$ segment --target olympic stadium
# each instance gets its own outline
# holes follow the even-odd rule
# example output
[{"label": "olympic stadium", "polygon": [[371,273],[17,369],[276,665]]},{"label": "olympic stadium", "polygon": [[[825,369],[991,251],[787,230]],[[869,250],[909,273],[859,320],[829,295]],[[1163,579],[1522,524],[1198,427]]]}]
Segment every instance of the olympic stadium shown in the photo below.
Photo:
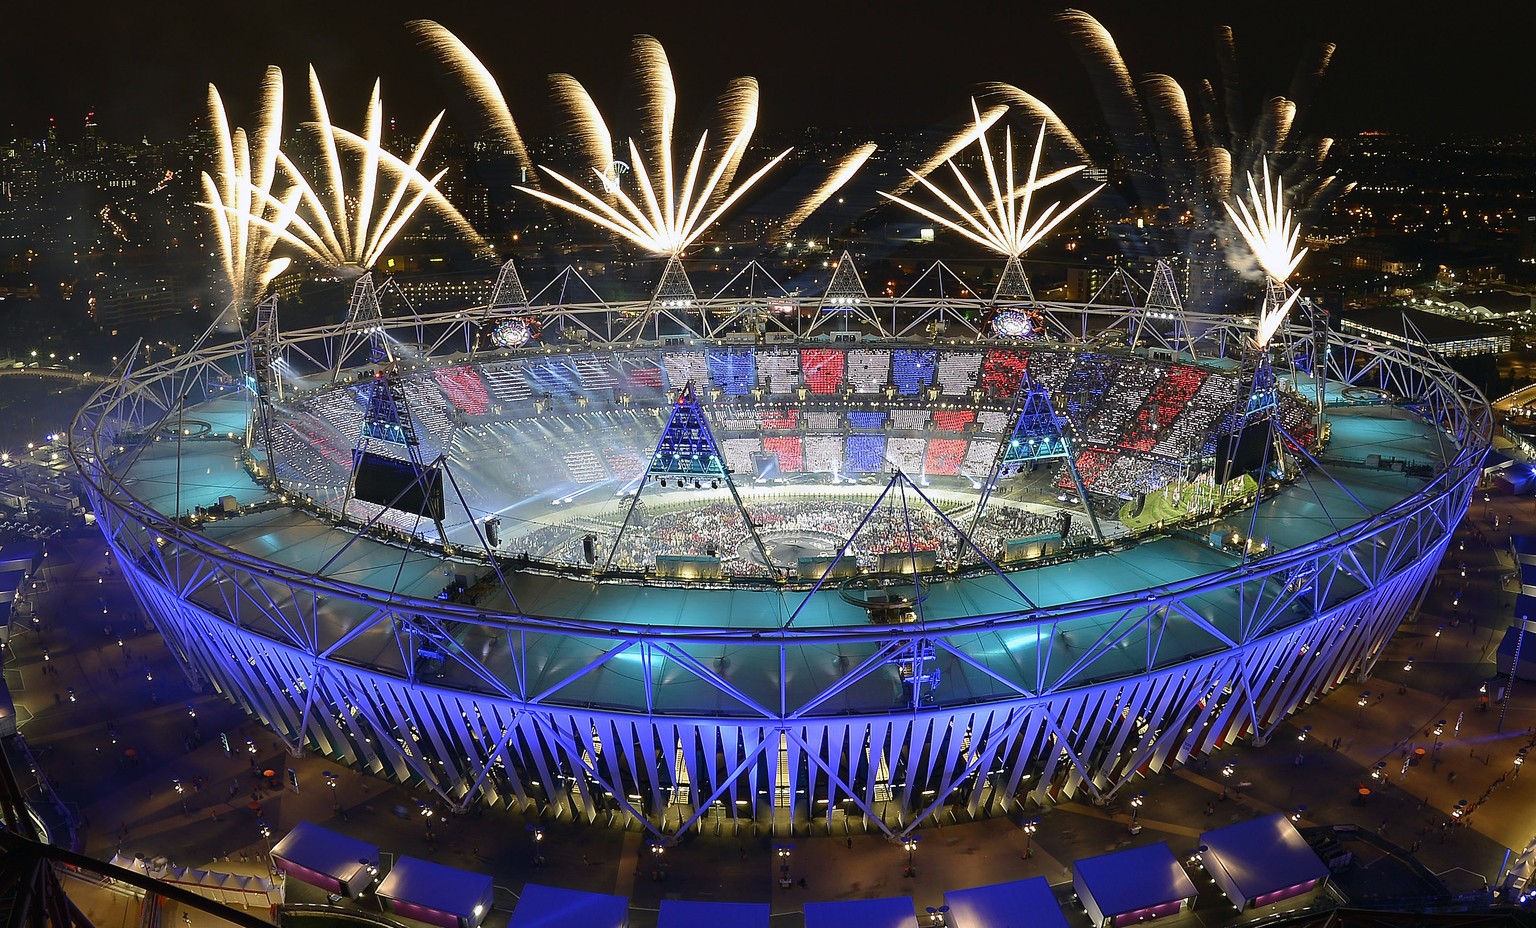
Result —
[{"label": "olympic stadium", "polygon": [[866,296],[846,255],[826,294],[721,290],[717,295],[618,303],[527,295],[509,262],[489,304],[435,315],[383,316],[370,277],[359,279],[346,323],[284,333],[270,299],[240,336],[209,337],[179,358],[123,372],[81,411],[70,444],[104,534],[142,603],[192,678],[234,700],[288,743],[436,793],[458,808],[480,803],[647,829],[662,839],[702,827],[861,828],[899,836],[927,822],[986,816],[1073,797],[1108,798],[1139,776],[1247,737],[1263,743],[1287,716],[1369,665],[1426,587],[1476,483],[1491,434],[1487,402],[1436,357],[1334,331],[1302,311],[1255,351],[1253,318],[1205,315],[1182,307],[1163,281],[1121,303]]}]

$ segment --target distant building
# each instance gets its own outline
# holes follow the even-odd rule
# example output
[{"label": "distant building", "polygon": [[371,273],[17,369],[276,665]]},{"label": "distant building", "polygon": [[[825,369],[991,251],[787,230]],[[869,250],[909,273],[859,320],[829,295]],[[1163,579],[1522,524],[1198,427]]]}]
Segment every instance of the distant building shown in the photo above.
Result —
[{"label": "distant building", "polygon": [[177,275],[157,275],[136,280],[126,279],[107,280],[104,293],[97,295],[93,303],[93,316],[101,327],[114,326],[129,322],[149,320],[182,312],[189,304],[181,278]]},{"label": "distant building", "polygon": [[1384,307],[1347,313],[1340,322],[1344,330],[1405,347],[1429,349],[1444,357],[1467,357],[1507,353],[1511,347],[1511,335],[1507,330],[1487,323],[1456,319],[1420,310],[1401,307]]},{"label": "distant building", "polygon": [[1418,259],[1404,254],[1396,242],[1389,238],[1367,238],[1352,239],[1331,249],[1336,254],[1341,266],[1351,270],[1409,276],[1418,273],[1422,268],[1422,262]]},{"label": "distant building", "polygon": [[416,307],[461,306],[473,306],[484,305],[489,302],[495,281],[494,275],[479,273],[465,274],[444,274],[415,277],[400,275],[392,278],[402,294]]}]

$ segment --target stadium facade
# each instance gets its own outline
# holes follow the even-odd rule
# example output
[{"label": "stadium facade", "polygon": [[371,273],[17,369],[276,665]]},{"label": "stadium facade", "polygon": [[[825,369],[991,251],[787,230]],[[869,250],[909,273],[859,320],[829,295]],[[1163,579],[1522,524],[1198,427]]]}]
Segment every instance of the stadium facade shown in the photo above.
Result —
[{"label": "stadium facade", "polygon": [[[540,807],[581,821],[638,822],[659,836],[734,823],[908,832],[929,820],[1006,813],[1029,801],[1109,797],[1142,774],[1245,738],[1266,742],[1288,715],[1370,665],[1426,587],[1475,486],[1491,435],[1487,402],[1434,356],[1321,327],[1288,324],[1262,357],[1244,348],[1254,320],[1122,305],[1035,302],[1008,308],[1010,326],[984,327],[1001,309],[990,300],[805,298],[781,293],[625,305],[524,300],[426,317],[387,318],[354,309],[348,323],[278,335],[270,311],[246,338],[126,373],[82,410],[70,443],[106,537],[143,605],[191,676],[234,700],[290,744],[440,794],[447,803]],[[371,496],[352,474],[361,449],[432,480],[436,503],[400,508],[403,491]],[[1239,464],[1244,433],[1262,426],[1255,461]],[[383,394],[398,401],[392,431],[378,428]],[[1009,449],[1038,441],[1054,450],[1020,457]]]}]

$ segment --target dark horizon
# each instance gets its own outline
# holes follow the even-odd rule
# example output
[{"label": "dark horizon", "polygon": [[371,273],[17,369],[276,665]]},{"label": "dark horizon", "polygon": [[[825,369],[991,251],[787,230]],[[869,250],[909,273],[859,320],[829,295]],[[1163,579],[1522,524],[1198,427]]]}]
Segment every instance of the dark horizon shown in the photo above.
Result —
[{"label": "dark horizon", "polygon": [[[306,65],[315,63],[337,123],[360,123],[372,80],[381,76],[386,114],[414,134],[441,108],[457,123],[466,99],[404,27],[409,18],[433,17],[461,37],[491,69],[525,135],[548,135],[557,128],[547,92],[547,74],[564,70],[585,83],[620,135],[633,131],[628,81],[630,36],[643,31],[662,40],[678,84],[680,126],[705,122],[726,80],[747,73],[760,79],[764,132],[820,128],[916,128],[950,120],[966,111],[968,98],[982,81],[1012,82],[1045,101],[1082,132],[1101,121],[1086,72],[1052,15],[1063,7],[1040,4],[993,14],[942,15],[932,4],[900,2],[853,10],[802,5],[726,9],[691,3],[658,7],[548,6],[526,11],[439,9],[383,0],[364,19],[349,11],[282,4],[220,9],[218,26],[210,30],[205,9],[176,0],[149,16],[119,12],[79,21],[63,5],[32,5],[7,15],[11,44],[0,66],[0,125],[23,137],[42,135],[51,116],[64,138],[80,135],[87,112],[95,111],[102,137],[119,141],[175,138],[204,114],[207,84],[217,84],[236,123],[246,125],[266,64],[284,68],[290,127],[307,115]],[[1536,19],[1523,5],[1498,3],[1482,9],[1481,18],[1424,15],[1402,3],[1294,4],[1286,17],[1265,16],[1262,9],[1199,0],[1170,9],[1118,0],[1082,6],[1110,29],[1134,77],[1150,72],[1169,72],[1192,93],[1200,78],[1218,74],[1212,36],[1217,25],[1233,26],[1247,111],[1288,90],[1295,64],[1324,41],[1339,46],[1312,113],[1312,130],[1342,136],[1370,130],[1497,135],[1522,131],[1528,100],[1536,97],[1536,74],[1524,66],[1524,44]]]}]

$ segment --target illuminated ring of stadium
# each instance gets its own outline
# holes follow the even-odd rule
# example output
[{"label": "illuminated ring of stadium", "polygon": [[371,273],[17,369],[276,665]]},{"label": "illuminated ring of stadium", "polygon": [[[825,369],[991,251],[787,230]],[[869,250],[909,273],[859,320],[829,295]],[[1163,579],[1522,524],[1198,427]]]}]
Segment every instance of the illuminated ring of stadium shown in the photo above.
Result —
[{"label": "illuminated ring of stadium", "polygon": [[[1021,801],[1111,796],[1138,775],[1248,737],[1263,743],[1290,712],[1345,680],[1379,651],[1428,582],[1475,487],[1492,430],[1486,401],[1458,375],[1432,358],[1342,332],[1328,334],[1328,395],[1368,386],[1414,404],[1330,407],[1326,475],[1314,464],[1291,486],[1274,486],[1250,539],[1250,513],[1172,533],[1149,527],[1134,543],[1085,559],[1073,544],[1021,542],[1004,572],[964,565],[928,575],[918,622],[875,625],[830,582],[698,581],[616,569],[594,584],[603,564],[542,567],[514,552],[499,559],[519,608],[497,607],[487,563],[472,556],[462,527],[448,554],[414,540],[408,525],[361,537],[313,494],[348,461],[367,367],[355,330],[335,326],[284,334],[285,369],[297,372],[273,430],[285,487],[268,489],[260,447],[222,437],[246,427],[238,342],[145,368],[94,396],[71,430],[71,451],[106,537],[136,594],[181,661],[287,740],[394,779],[421,782],[450,802],[552,808],[587,821],[631,821],[660,836],[716,818],[825,824],[849,815],[896,836],[936,813],[1007,814]],[[839,415],[839,454],[877,442],[897,458],[951,465],[963,447],[1003,437],[964,413],[1012,406],[966,385],[1022,347],[984,341],[935,349],[915,340],[744,346],[724,340],[613,349],[576,346],[464,357],[464,312],[397,323],[390,337],[409,342],[428,332],[421,362],[401,368],[423,434],[423,456],[469,453],[444,496],[479,499],[484,487],[462,479],[509,466],[504,436],[592,421],[661,429],[677,378],[695,379],[729,403],[777,376],[776,424],[803,389],[819,415]],[[1131,444],[1181,439],[1185,414],[1220,419],[1201,391],[1232,386],[1222,367],[1154,360],[1145,352],[1032,342],[1030,367],[1064,378],[1053,395],[1092,413],[1084,427],[1154,430],[1115,433]],[[540,454],[566,522],[546,526],[564,546],[626,498],[570,493],[563,477],[637,466],[583,439]],[[1047,304],[1066,332],[1112,330],[1135,320],[1136,308]],[[1103,452],[1088,444],[1078,453],[1086,481],[1104,481],[1141,451]],[[1189,313],[1213,344],[1242,344],[1242,320]],[[202,437],[158,434],[179,399],[212,430]],[[1191,484],[1185,492],[1136,500],[1141,513],[1210,498],[1217,490]],[[734,446],[753,410],[740,402],[741,431],[714,408],[727,460],[763,443]],[[825,454],[834,445],[781,431],[774,448]],[[1119,379],[1107,399],[1073,386],[1095,370]],[[872,358],[886,365],[868,393],[843,393],[846,377],[868,377]],[[1310,365],[1306,330],[1283,330],[1302,371]],[[900,491],[948,509],[940,487],[910,483]],[[879,307],[926,320],[931,304],[893,301]],[[886,435],[874,420],[906,410],[905,426]],[[646,307],[592,306],[565,312],[633,314]],[[1364,466],[1389,448],[1402,471]],[[794,473],[772,491],[795,503]],[[874,481],[838,492],[874,494],[889,483]],[[498,515],[503,530],[516,529],[516,507]]]}]

